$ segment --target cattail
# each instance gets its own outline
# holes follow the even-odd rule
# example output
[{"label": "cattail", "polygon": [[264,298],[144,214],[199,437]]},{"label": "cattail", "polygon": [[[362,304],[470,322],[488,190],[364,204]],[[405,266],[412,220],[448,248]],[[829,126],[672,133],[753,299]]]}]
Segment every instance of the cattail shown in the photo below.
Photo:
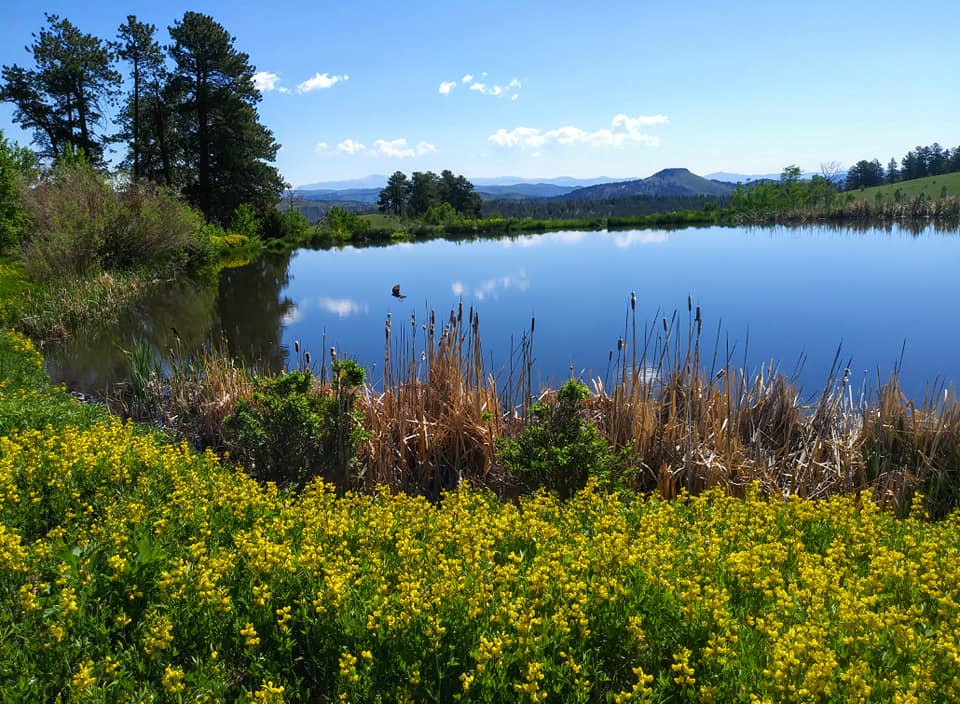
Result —
[{"label": "cattail", "polygon": [[623,350],[623,345],[624,345],[622,337],[618,337],[617,344],[617,351],[620,352]]},{"label": "cattail", "polygon": [[692,296],[688,294],[688,311],[689,313],[692,309]]},{"label": "cattail", "polygon": [[330,346],[330,356],[332,361],[335,361],[337,356],[336,350],[334,346]]},{"label": "cattail", "polygon": [[295,353],[299,354],[300,350],[300,344],[299,340],[295,340],[294,343],[294,347]]},{"label": "cattail", "polygon": [[668,324],[665,315],[662,319],[662,323],[665,334],[668,330]]},{"label": "cattail", "polygon": [[635,292],[631,292],[630,297],[630,302],[631,310],[635,312],[636,306],[636,294]]},{"label": "cattail", "polygon": [[311,355],[309,351],[307,351],[304,356],[306,364],[309,366],[311,363]]},{"label": "cattail", "polygon": [[532,316],[531,319],[531,332],[532,334],[535,330],[535,316]]}]

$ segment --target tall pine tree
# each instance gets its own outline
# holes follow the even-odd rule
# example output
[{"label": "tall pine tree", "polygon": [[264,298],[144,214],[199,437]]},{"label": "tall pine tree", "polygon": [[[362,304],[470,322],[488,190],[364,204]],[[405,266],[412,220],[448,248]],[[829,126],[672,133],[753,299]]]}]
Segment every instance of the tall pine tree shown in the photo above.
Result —
[{"label": "tall pine tree", "polygon": [[33,131],[33,140],[41,157],[55,158],[68,149],[82,150],[92,163],[102,164],[107,138],[104,134],[104,112],[119,89],[120,75],[113,67],[110,49],[100,38],[82,32],[68,20],[53,14],[45,14],[47,25],[36,35],[29,49],[36,68],[26,69],[17,65],[3,67],[0,100],[13,103],[16,107],[13,118],[22,128]]},{"label": "tall pine tree", "polygon": [[234,48],[234,40],[221,25],[208,16],[194,12],[188,12],[169,29],[173,43],[170,50],[175,65],[171,78],[171,87],[179,96],[180,143],[184,162],[184,194],[210,219],[225,223],[240,204],[247,203],[262,212],[274,206],[283,188],[283,181],[275,167],[270,164],[275,158],[279,147],[270,131],[260,124],[256,106],[261,96],[253,84],[253,70],[248,55]]}]

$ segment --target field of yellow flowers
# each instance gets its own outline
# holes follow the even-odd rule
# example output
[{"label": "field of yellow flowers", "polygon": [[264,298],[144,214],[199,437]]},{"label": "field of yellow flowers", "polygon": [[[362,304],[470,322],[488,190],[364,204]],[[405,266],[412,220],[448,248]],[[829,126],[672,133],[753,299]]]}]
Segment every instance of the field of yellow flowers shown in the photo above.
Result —
[{"label": "field of yellow flowers", "polygon": [[565,503],[540,493],[511,504],[465,486],[437,503],[387,492],[339,497],[326,484],[314,483],[299,495],[257,483],[212,455],[171,444],[156,433],[94,412],[82,412],[44,377],[39,356],[24,336],[0,330],[0,701],[63,701],[578,702],[949,702],[960,698],[960,513],[930,523],[916,501],[910,517],[898,518],[852,496],[818,501],[767,499],[752,491],[742,500],[715,492],[669,501],[636,495],[601,493],[592,485]]}]

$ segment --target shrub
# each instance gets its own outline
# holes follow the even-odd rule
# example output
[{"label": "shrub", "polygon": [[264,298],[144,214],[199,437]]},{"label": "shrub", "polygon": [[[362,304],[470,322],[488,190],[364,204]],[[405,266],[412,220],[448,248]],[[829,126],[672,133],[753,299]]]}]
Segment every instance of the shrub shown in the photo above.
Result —
[{"label": "shrub", "polygon": [[28,150],[7,142],[0,130],[0,252],[21,241],[27,233],[30,222],[30,214],[26,208],[21,195],[25,182],[32,179],[35,164],[33,154]]},{"label": "shrub", "polygon": [[355,463],[356,449],[362,437],[362,429],[354,409],[357,389],[363,382],[364,371],[353,360],[340,360],[333,363],[333,393],[325,394],[315,387],[313,374],[309,371],[293,371],[271,378],[260,377],[254,380],[255,390],[249,399],[242,399],[237,404],[235,413],[226,420],[225,428],[229,434],[228,445],[235,457],[247,466],[253,476],[263,481],[273,481],[280,485],[301,488],[311,479],[321,476],[345,489],[349,483],[351,470]]},{"label": "shrub", "polygon": [[73,274],[83,274],[95,269],[123,268],[137,264],[180,257],[185,259],[202,249],[202,216],[171,193],[152,184],[126,184],[118,188],[79,156],[57,162],[48,177],[34,188],[24,191],[25,202],[34,222],[33,236],[25,245],[25,260],[32,276],[43,279],[54,279]]},{"label": "shrub", "polygon": [[555,492],[562,498],[567,498],[586,485],[589,477],[607,478],[615,467],[616,460],[610,445],[599,433],[597,429],[583,414],[583,403],[590,395],[586,386],[571,379],[559,389],[553,402],[538,402],[531,407],[531,422],[516,439],[504,440],[499,442],[500,459],[505,469],[520,480],[529,490],[542,487]]},{"label": "shrub", "polygon": [[343,240],[365,235],[370,229],[369,223],[358,215],[339,207],[334,206],[327,212],[322,221],[323,226],[332,238]]}]

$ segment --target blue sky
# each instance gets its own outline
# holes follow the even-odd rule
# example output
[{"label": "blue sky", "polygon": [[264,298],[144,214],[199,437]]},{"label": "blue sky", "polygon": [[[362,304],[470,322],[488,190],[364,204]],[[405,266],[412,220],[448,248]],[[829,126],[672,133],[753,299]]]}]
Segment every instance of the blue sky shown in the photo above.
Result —
[{"label": "blue sky", "polygon": [[[0,0],[0,64],[30,64],[24,47],[43,23],[43,9],[67,17],[85,31],[111,38],[128,13],[158,26],[166,42],[166,28],[187,9],[209,13],[236,37],[236,46],[250,55],[264,87],[260,116],[283,146],[277,162],[285,178],[295,185],[403,171],[449,168],[470,177],[515,176],[644,177],[662,168],[684,166],[700,174],[723,170],[745,173],[777,172],[791,162],[814,172],[822,162],[837,160],[846,167],[860,158],[899,158],[912,146],[938,141],[951,148],[960,144],[960,41],[960,3],[955,0],[803,2],[500,2],[220,2],[31,2]],[[12,123],[12,106],[0,104],[0,131],[25,144],[30,138]]]}]

